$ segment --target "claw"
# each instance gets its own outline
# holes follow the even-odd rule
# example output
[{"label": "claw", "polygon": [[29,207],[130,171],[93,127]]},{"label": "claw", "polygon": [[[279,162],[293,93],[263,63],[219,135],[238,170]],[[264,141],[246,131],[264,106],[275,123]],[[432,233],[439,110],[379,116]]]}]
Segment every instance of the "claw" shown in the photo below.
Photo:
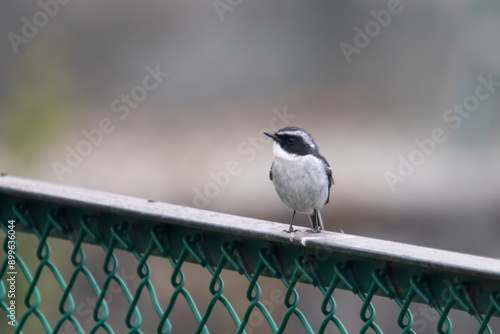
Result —
[{"label": "claw", "polygon": [[291,233],[300,232],[298,231],[300,230],[291,228],[287,230],[283,230],[283,233]]},{"label": "claw", "polygon": [[320,233],[321,231],[321,229],[319,228],[314,230],[312,229],[308,229],[307,232],[312,233]]}]

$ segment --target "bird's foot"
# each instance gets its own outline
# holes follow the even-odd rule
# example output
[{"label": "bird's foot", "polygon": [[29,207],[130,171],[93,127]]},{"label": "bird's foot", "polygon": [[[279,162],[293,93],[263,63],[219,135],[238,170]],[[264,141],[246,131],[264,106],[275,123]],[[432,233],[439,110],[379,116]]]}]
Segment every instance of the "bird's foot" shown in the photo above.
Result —
[{"label": "bird's foot", "polygon": [[321,229],[319,228],[317,229],[308,229],[307,232],[310,233],[320,233],[321,231]]},{"label": "bird's foot", "polygon": [[298,229],[294,229],[291,227],[287,230],[283,230],[283,233],[292,233],[299,232],[299,231]]}]

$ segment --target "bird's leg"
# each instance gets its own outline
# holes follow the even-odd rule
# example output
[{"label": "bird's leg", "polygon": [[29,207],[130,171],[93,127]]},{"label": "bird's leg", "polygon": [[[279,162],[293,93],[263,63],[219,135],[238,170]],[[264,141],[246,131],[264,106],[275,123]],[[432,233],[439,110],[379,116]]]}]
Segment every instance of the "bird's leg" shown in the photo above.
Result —
[{"label": "bird's leg", "polygon": [[290,221],[290,226],[288,230],[283,230],[283,232],[289,233],[293,233],[298,231],[299,230],[294,230],[292,225],[293,223],[294,217],[296,212],[294,209],[292,216],[291,223]]},{"label": "bird's leg", "polygon": [[311,222],[312,226],[312,229],[306,231],[313,233],[320,233],[321,231],[321,225],[320,221],[319,212],[316,210],[315,209],[313,213],[310,217]]},{"label": "bird's leg", "polygon": [[315,221],[316,219],[315,233],[317,233],[321,232],[321,229],[320,214],[318,210],[315,210]]}]

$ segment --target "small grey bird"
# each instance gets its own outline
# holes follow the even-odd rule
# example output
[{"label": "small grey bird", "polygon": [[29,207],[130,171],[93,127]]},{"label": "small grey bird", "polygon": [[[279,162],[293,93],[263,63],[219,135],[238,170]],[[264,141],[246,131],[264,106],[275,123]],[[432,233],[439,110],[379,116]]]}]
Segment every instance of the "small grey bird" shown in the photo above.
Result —
[{"label": "small grey bird", "polygon": [[308,214],[312,225],[312,232],[318,233],[325,228],[319,210],[329,202],[330,189],[334,182],[330,166],[327,161],[321,154],[312,136],[303,129],[296,127],[285,127],[275,133],[263,132],[273,139],[273,146],[274,160],[271,167],[269,176],[281,201],[293,211],[289,229],[284,231],[290,233],[295,231],[292,225],[296,212]]}]

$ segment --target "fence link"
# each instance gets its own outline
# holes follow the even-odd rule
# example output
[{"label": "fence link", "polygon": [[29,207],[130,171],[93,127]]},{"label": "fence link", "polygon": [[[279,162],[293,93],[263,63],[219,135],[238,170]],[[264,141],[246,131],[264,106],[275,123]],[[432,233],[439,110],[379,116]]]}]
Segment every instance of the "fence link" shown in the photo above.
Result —
[{"label": "fence link", "polygon": [[[460,333],[460,329],[454,331],[450,315],[453,308],[477,320],[477,333],[493,333],[489,325],[494,317],[500,317],[500,261],[486,258],[328,232],[317,235],[297,232],[292,238],[282,233],[283,225],[276,223],[215,213],[139,199],[4,176],[0,178],[0,224],[5,235],[0,258],[0,307],[3,313],[0,328],[1,333],[43,333],[114,333],[112,317],[113,309],[107,297],[111,294],[123,295],[123,320],[128,333],[147,333],[153,324],[157,333],[175,333],[180,318],[171,316],[178,307],[195,320],[195,333],[210,333],[209,319],[224,311],[230,324],[225,326],[237,333],[251,332],[249,322],[252,315],[259,313],[265,325],[259,332],[346,333],[351,326],[339,314],[335,291],[349,290],[359,302],[360,333],[383,333],[383,325],[377,321],[374,297],[380,296],[393,301],[399,311],[392,317],[400,333],[416,333],[416,325],[410,307],[416,303],[424,303],[438,315],[435,331],[439,333]],[[186,280],[193,270],[185,268],[190,262],[209,271],[208,280],[197,282],[198,287],[207,287],[210,297],[206,303],[197,303],[197,295],[187,289]],[[244,310],[239,310],[229,298],[221,274],[234,270],[246,282],[237,287],[244,290],[246,301]],[[285,293],[275,298],[283,307],[283,315],[278,317],[263,299],[261,282],[269,277],[281,281]],[[133,287],[119,268],[117,254],[123,250],[137,259],[135,278],[140,282]],[[90,322],[81,316],[82,311],[74,295],[84,284],[87,288],[85,294],[94,296]],[[315,287],[321,296],[313,305],[299,305],[298,283],[304,283]],[[154,257],[163,257],[162,271],[169,274],[160,284],[153,284],[151,263]],[[60,255],[52,246],[57,239],[71,241],[71,252]],[[88,244],[99,246],[104,252],[104,259],[88,258]],[[303,307],[315,309],[320,316],[320,323],[313,323],[307,317]],[[168,298],[159,298],[156,291],[168,284],[172,291]],[[48,279],[57,282],[58,293],[47,291],[45,283]],[[91,269],[95,261],[103,261],[102,272],[98,273]],[[144,300],[148,301],[153,314],[140,310]],[[21,254],[25,250],[33,250],[35,256],[25,260]],[[61,256],[69,263],[63,269],[55,264]],[[20,235],[33,235],[37,238],[25,238]]]}]

